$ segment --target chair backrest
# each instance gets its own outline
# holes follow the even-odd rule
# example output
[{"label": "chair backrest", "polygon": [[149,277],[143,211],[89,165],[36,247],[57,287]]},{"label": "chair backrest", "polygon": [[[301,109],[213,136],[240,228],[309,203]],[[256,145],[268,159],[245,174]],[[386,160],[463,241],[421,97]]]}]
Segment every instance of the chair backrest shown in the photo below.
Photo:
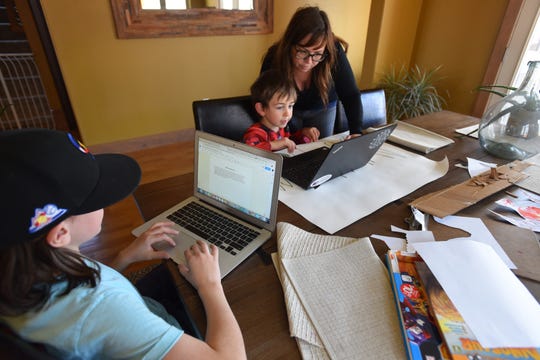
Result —
[{"label": "chair backrest", "polygon": [[363,115],[362,124],[363,128],[374,127],[385,125],[387,123],[386,112],[386,107],[385,94],[383,89],[369,89],[361,91],[361,98],[363,109]]},{"label": "chair backrest", "polygon": [[195,100],[192,105],[196,129],[241,142],[245,131],[253,124],[259,120],[259,117],[255,110],[249,95],[244,96],[203,100]]},{"label": "chair backrest", "polygon": [[[363,109],[362,124],[362,128],[377,127],[387,124],[386,113],[386,107],[385,94],[383,89],[367,89],[360,91],[360,96]],[[338,105],[334,133],[340,133],[349,130],[348,122],[342,103],[338,101]]]}]

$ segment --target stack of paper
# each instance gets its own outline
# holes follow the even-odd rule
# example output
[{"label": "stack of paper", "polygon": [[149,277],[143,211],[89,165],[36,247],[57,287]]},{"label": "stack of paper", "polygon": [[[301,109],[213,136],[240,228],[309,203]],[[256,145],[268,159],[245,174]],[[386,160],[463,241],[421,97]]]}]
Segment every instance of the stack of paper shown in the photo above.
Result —
[{"label": "stack of paper", "polygon": [[[396,120],[397,126],[388,139],[388,140],[393,142],[427,154],[437,149],[454,143],[455,142],[451,139],[436,133],[414,125],[404,122]],[[366,130],[369,131],[374,130],[372,127]]]},{"label": "stack of paper", "polygon": [[391,287],[386,269],[374,251],[368,238],[357,239],[313,234],[286,223],[278,223],[278,254],[273,258],[282,283],[289,320],[291,336],[296,337],[303,359],[403,359],[405,355],[398,322],[396,319]]}]

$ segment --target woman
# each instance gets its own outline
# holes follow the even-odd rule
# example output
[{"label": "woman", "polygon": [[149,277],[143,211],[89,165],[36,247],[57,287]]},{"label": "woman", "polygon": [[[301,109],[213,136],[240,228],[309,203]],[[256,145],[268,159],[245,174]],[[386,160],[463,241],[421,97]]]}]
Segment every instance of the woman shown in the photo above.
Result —
[{"label": "woman", "polygon": [[[348,121],[351,134],[361,133],[362,106],[359,91],[350,65],[346,57],[347,43],[333,34],[327,14],[317,7],[304,7],[297,10],[290,21],[285,32],[280,40],[270,47],[264,57],[261,72],[274,68],[280,71],[293,80],[296,86],[298,95],[294,110],[294,116],[290,123],[291,132],[302,129],[309,138],[314,141],[332,134],[336,117],[337,101],[340,100],[343,104]],[[316,138],[307,131],[311,127],[315,127],[320,131]]]}]

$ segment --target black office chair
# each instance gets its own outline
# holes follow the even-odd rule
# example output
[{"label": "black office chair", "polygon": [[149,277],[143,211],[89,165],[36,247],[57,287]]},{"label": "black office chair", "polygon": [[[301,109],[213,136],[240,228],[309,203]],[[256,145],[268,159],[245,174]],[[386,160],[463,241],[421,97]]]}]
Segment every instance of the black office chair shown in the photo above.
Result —
[{"label": "black office chair", "polygon": [[255,110],[249,95],[243,96],[203,100],[197,100],[192,103],[195,125],[195,129],[210,133],[237,141],[242,141],[244,132],[252,125],[260,119]]},{"label": "black office chair", "polygon": [[5,359],[17,359],[40,360],[54,360],[58,358],[53,355],[48,353],[44,345],[42,344],[29,342],[24,340],[10,328],[7,324],[0,322],[0,358]]},{"label": "black office chair", "polygon": [[[362,124],[362,128],[377,127],[387,124],[386,113],[386,107],[385,94],[383,89],[367,89],[361,91],[360,94],[363,110]],[[338,101],[338,106],[336,120],[334,129],[334,133],[340,133],[349,130],[347,118],[342,104]]]},{"label": "black office chair", "polygon": [[204,340],[204,338],[197,326],[184,301],[183,297],[175,283],[173,272],[180,276],[176,265],[170,260],[165,260],[153,269],[141,279],[136,282],[135,286],[141,295],[152,298],[162,304],[169,314],[173,316],[178,322],[184,331],[188,334],[199,339]]}]

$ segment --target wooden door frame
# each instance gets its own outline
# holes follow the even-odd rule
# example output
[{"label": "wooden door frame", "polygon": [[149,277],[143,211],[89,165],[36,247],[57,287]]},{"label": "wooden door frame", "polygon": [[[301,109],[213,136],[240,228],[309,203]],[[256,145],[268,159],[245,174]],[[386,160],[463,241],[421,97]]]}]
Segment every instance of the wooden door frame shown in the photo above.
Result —
[{"label": "wooden door frame", "polygon": [[[499,31],[498,35],[481,84],[487,85],[494,84],[505,53],[521,9],[524,0],[509,0]],[[471,114],[473,116],[481,118],[484,112],[489,99],[489,93],[480,91],[477,95]]]},{"label": "wooden door frame", "polygon": [[41,76],[46,93],[53,111],[56,127],[60,130],[64,130],[72,132],[79,136],[79,130],[55,51],[53,43],[49,32],[44,14],[39,0],[15,0],[15,4],[20,17],[23,23],[24,30]]}]

